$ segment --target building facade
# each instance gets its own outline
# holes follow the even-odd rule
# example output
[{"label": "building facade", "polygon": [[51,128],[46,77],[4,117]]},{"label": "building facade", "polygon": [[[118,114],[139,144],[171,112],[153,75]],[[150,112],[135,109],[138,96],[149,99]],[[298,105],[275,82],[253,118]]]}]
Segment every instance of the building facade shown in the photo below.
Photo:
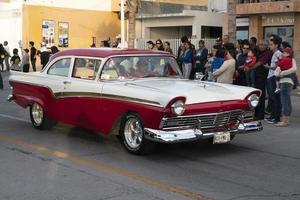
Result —
[{"label": "building facade", "polygon": [[142,0],[137,18],[136,32],[137,38],[158,39],[156,38],[165,39],[177,39],[185,35],[192,38],[214,38],[222,36],[222,30],[224,13],[227,5],[224,1],[212,0],[166,0],[162,1],[148,0]]},{"label": "building facade", "polygon": [[111,38],[114,39],[120,32],[120,21],[117,13],[113,9],[112,2],[105,0],[91,0],[87,1],[83,0],[77,0],[75,4],[73,0],[42,0],[44,1],[38,0],[0,0],[0,21],[2,28],[6,30],[0,32],[0,42],[7,40],[11,49],[22,46],[23,48],[28,47],[29,41],[35,41],[37,48],[41,42],[45,42],[48,47],[55,45],[62,49],[65,48],[79,48],[90,47],[94,42],[99,48],[101,41]]},{"label": "building facade", "polygon": [[294,51],[294,55],[298,63],[300,63],[300,0],[282,0],[278,1],[270,0],[240,0],[236,5],[236,13],[237,19],[243,19],[244,21],[248,21],[248,30],[246,26],[244,31],[248,31],[248,37],[254,36],[260,39],[268,39],[272,34],[276,34],[280,36],[284,41],[288,41],[293,47]]}]

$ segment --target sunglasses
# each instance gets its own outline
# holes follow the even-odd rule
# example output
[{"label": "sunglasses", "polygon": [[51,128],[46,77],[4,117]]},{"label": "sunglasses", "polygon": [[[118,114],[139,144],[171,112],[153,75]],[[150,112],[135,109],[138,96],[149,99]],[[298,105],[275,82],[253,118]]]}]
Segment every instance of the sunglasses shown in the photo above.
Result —
[{"label": "sunglasses", "polygon": [[161,43],[155,43],[158,44],[163,44]]},{"label": "sunglasses", "polygon": [[247,48],[242,48],[246,50],[251,48],[249,48],[249,47]]}]

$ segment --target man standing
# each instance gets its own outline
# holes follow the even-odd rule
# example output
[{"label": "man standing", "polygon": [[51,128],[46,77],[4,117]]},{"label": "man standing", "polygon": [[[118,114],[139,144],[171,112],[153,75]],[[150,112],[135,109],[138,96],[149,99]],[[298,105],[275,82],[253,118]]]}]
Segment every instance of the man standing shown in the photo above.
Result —
[{"label": "man standing", "polygon": [[44,68],[48,62],[50,57],[50,52],[47,50],[46,45],[43,41],[41,44],[40,56],[42,68],[43,70]]},{"label": "man standing", "polygon": [[[258,58],[256,64],[251,69],[255,70],[255,74],[254,87],[261,90],[262,92],[259,102],[259,105],[256,107],[255,112],[255,118],[258,120],[263,120],[265,116],[265,108],[266,86],[266,82],[268,74],[269,69],[265,67],[270,64],[273,53],[269,50],[267,48],[267,44],[266,44],[263,40],[259,41],[258,46],[259,51]],[[245,67],[246,72],[250,70],[249,68]]]},{"label": "man standing", "polygon": [[32,67],[32,68],[35,73],[36,69],[36,57],[37,51],[35,47],[34,46],[34,42],[32,41],[29,42],[30,48],[30,60]]},{"label": "man standing", "polygon": [[244,40],[242,43],[242,53],[238,56],[237,61],[237,72],[238,72],[235,83],[236,85],[247,86],[246,78],[246,74],[244,68],[244,66],[246,62],[247,57],[250,47],[248,40]]},{"label": "man standing", "polygon": [[5,59],[4,57],[6,67],[6,71],[9,71],[10,69],[9,61],[9,57],[11,57],[10,54],[10,50],[8,46],[8,42],[6,41],[4,41],[3,45],[6,52],[5,55]]},{"label": "man standing", "polygon": [[276,123],[280,121],[281,113],[281,109],[280,94],[275,94],[276,87],[276,83],[275,70],[277,66],[276,62],[277,63],[282,55],[282,53],[279,49],[281,45],[282,40],[279,36],[275,35],[270,38],[269,43],[270,50],[274,53],[273,54],[270,65],[267,80],[267,90],[269,98],[269,102],[271,110],[271,116],[266,120],[270,123]]},{"label": "man standing", "polygon": [[195,58],[196,66],[195,72],[201,72],[204,76],[205,72],[205,65],[207,61],[208,51],[206,47],[205,49],[205,42],[204,40],[200,40],[199,43],[199,48],[196,52]]}]

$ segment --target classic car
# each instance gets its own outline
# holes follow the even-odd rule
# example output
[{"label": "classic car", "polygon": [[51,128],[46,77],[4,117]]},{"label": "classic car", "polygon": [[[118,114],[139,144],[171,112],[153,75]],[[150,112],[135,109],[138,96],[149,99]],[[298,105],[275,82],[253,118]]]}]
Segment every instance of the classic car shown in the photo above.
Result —
[{"label": "classic car", "polygon": [[73,49],[63,51],[54,55],[42,71],[29,73],[12,72],[9,81],[13,91],[8,97],[8,101],[14,101],[24,108],[29,107],[30,118],[33,126],[38,129],[49,128],[56,121],[91,130],[98,133],[107,134],[115,134],[119,136],[121,142],[128,151],[135,154],[144,154],[152,151],[157,143],[173,143],[207,139],[215,143],[227,143],[237,134],[252,131],[259,131],[263,128],[260,122],[254,120],[254,109],[258,104],[261,91],[253,88],[195,80],[183,80],[181,71],[174,57],[167,53],[158,51],[105,49]]}]

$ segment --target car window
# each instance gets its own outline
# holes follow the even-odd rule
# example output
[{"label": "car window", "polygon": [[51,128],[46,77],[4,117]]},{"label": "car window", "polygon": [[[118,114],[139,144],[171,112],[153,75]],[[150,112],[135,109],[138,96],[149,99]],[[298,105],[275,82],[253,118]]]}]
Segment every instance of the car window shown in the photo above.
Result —
[{"label": "car window", "polygon": [[68,77],[69,71],[71,60],[71,58],[64,58],[62,59],[57,61],[51,66],[50,67],[47,73],[47,74],[52,75],[54,75]]},{"label": "car window", "polygon": [[102,80],[131,79],[135,78],[158,77],[180,77],[179,67],[178,66],[175,59],[173,57],[155,56],[129,56],[125,57],[118,57],[110,58],[105,64],[102,71],[100,79]]},{"label": "car window", "polygon": [[77,78],[91,80],[95,80],[96,76],[101,64],[101,60],[84,58],[76,58],[74,64],[72,75],[73,78]]}]

